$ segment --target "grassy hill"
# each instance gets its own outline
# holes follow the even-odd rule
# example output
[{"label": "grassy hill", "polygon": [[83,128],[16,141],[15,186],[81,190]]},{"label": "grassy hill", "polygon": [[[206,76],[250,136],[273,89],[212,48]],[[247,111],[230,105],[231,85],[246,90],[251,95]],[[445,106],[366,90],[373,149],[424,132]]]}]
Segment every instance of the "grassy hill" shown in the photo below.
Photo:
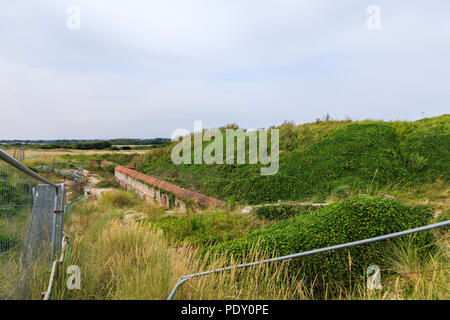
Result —
[{"label": "grassy hill", "polygon": [[412,122],[404,121],[388,122],[367,120],[363,121],[322,121],[299,125],[287,122],[277,127],[280,131],[280,168],[277,174],[272,176],[260,176],[259,165],[174,165],[170,158],[171,145],[139,157],[134,160],[134,164],[140,171],[169,181],[184,187],[191,188],[225,200],[254,204],[272,202],[280,200],[306,200],[321,201],[329,197],[344,197],[354,194],[380,192],[406,192],[420,184],[432,184],[438,182],[442,185],[448,185],[450,173],[450,115],[446,115]]},{"label": "grassy hill", "polygon": [[[144,154],[100,155],[71,154],[68,159],[83,164],[104,183],[111,179],[110,167],[102,170],[100,160],[133,165],[139,170],[168,181],[235,203],[260,203],[290,200],[334,201],[326,206],[300,206],[290,203],[273,206],[259,206],[248,212],[242,210],[243,205],[179,212],[148,201],[131,192],[112,190],[78,203],[65,218],[65,231],[73,238],[66,265],[78,265],[83,271],[82,290],[67,290],[64,272],[54,295],[58,299],[166,299],[180,276],[247,262],[321,248],[417,227],[449,219],[450,115],[412,122],[352,121],[323,121],[300,125],[286,122],[280,126],[280,168],[275,176],[260,176],[260,165],[174,165],[170,157],[173,144]],[[331,251],[282,262],[260,265],[193,279],[181,287],[175,297],[182,299],[448,299],[448,227],[435,230],[345,249]],[[374,264],[381,268],[382,290],[366,290],[367,267]]]}]

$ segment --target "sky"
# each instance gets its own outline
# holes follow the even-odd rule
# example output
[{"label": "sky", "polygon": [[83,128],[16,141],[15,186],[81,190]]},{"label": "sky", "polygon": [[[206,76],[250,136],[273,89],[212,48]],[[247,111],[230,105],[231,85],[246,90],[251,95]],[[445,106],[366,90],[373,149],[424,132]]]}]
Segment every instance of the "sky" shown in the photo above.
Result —
[{"label": "sky", "polygon": [[[260,128],[280,124],[285,120],[301,123],[312,122],[328,113],[334,119],[414,120],[450,113],[450,1],[381,0],[377,1],[351,0],[334,1],[322,0],[103,0],[0,0],[0,139],[89,139],[170,137],[174,129],[185,128],[192,132],[195,119],[203,122],[203,126],[209,128],[234,123],[247,128]],[[80,24],[74,26],[76,12],[67,9],[74,6],[79,9]],[[367,10],[373,4],[379,9],[379,15]]]}]

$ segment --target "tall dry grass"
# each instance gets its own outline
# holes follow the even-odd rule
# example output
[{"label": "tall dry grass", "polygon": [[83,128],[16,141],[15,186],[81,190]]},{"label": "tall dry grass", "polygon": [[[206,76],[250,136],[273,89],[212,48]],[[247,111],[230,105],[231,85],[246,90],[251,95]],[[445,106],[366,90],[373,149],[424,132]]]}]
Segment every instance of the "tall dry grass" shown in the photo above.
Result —
[{"label": "tall dry grass", "polygon": [[[198,250],[188,245],[173,248],[164,237],[162,231],[144,226],[135,221],[125,222],[121,219],[115,218],[106,223],[102,229],[97,229],[90,234],[75,237],[69,263],[80,266],[82,273],[82,290],[68,290],[63,288],[59,297],[71,299],[166,299],[180,276],[190,274],[201,271],[220,268],[226,266],[230,263],[229,259],[224,255],[213,257],[202,257]],[[285,264],[281,264],[276,268],[269,265],[259,265],[246,270],[235,270],[190,280],[181,287],[176,295],[176,299],[287,299],[292,288],[287,288],[285,284],[289,282],[289,274]],[[255,251],[250,259],[257,260],[261,257]]]},{"label": "tall dry grass", "polygon": [[[122,195],[117,198],[110,194],[96,202],[92,201],[78,205],[67,221],[66,231],[72,236],[70,250],[65,266],[75,264],[81,268],[81,290],[68,290],[65,284],[67,275],[61,274],[60,284],[55,291],[54,298],[61,299],[166,299],[180,276],[215,269],[243,262],[230,260],[225,252],[220,252],[214,256],[202,255],[198,249],[186,244],[176,246],[159,230],[134,220],[124,218],[129,209],[126,205],[132,205],[134,209],[146,207],[145,215],[160,214],[160,208],[153,206],[135,202],[135,198]],[[250,268],[233,270],[190,279],[181,285],[174,299],[375,299],[448,299],[450,288],[448,279],[449,273],[448,265],[449,249],[448,238],[441,234],[436,249],[427,258],[419,257],[417,248],[405,245],[393,246],[389,258],[391,269],[388,275],[382,274],[382,290],[368,290],[363,280],[350,284],[342,283],[315,284],[313,288],[299,276],[289,271],[289,261],[282,263],[258,265]],[[254,248],[250,254],[242,259],[246,262],[256,261],[269,255]],[[120,202],[122,208],[118,208],[116,200]]]}]

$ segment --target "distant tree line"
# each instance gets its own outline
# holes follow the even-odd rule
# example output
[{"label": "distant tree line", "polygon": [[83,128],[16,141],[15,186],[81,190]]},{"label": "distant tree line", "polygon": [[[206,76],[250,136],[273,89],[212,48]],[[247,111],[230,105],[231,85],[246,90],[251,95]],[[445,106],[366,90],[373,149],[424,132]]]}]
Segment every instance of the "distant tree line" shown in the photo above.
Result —
[{"label": "distant tree line", "polygon": [[112,145],[110,142],[106,141],[93,141],[91,142],[76,142],[68,144],[64,143],[57,143],[43,144],[39,146],[39,148],[44,149],[59,149],[57,148],[66,149],[90,150],[101,150],[106,149],[111,147]]},{"label": "distant tree line", "polygon": [[8,147],[34,148],[43,149],[68,149],[91,150],[102,150],[104,149],[119,150],[118,145],[128,145],[141,146],[135,149],[143,148],[146,146],[157,147],[161,147],[170,143],[170,139],[165,138],[141,139],[119,138],[121,139],[101,140],[78,140],[72,139],[50,140],[0,140],[1,143]]},{"label": "distant tree line", "polygon": [[113,145],[164,145],[169,143],[171,139],[165,138],[144,139],[136,139],[122,138],[118,138],[120,139],[115,139],[107,140]]}]

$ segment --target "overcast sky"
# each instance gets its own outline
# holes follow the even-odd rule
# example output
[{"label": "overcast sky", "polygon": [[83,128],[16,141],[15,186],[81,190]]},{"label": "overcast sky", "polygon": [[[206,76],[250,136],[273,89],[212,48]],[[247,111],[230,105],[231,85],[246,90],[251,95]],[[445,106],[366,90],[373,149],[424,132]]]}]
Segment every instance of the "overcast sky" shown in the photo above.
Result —
[{"label": "overcast sky", "polygon": [[[297,123],[310,122],[327,113],[334,118],[401,120],[414,120],[450,112],[450,1],[406,1],[238,0],[121,0],[0,0],[0,139],[103,138],[132,137],[170,137],[172,131],[178,128],[193,130],[193,120],[202,120],[205,127],[213,127],[235,122],[246,128],[258,128],[293,120]],[[372,30],[367,27],[367,8],[374,4],[381,9],[381,30]],[[69,29],[67,7],[74,4],[81,9],[81,29]]]}]

